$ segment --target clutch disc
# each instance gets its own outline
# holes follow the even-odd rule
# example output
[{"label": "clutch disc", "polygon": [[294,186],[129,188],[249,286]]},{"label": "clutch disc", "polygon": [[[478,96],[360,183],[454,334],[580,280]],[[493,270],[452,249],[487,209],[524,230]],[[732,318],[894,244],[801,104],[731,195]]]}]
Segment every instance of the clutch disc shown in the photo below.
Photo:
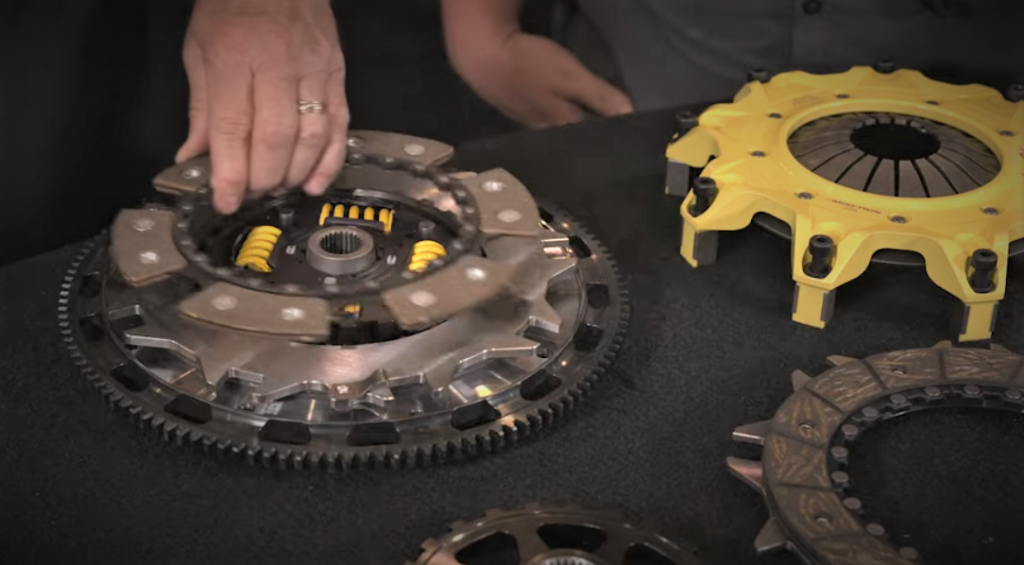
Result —
[{"label": "clutch disc", "polygon": [[1004,297],[1008,257],[1024,251],[1024,156],[1019,145],[1024,129],[1024,106],[1017,88],[1005,96],[979,85],[960,86],[931,81],[916,71],[856,67],[845,73],[824,76],[792,71],[749,83],[730,104],[714,105],[697,118],[683,118],[684,133],[668,147],[668,193],[685,197],[681,211],[684,225],[681,253],[692,266],[712,264],[717,256],[717,232],[742,229],[754,221],[792,240],[793,277],[796,283],[793,320],[823,328],[832,316],[836,288],[860,275],[872,260],[900,264],[926,264],[930,279],[965,303],[957,339],[962,342],[990,339],[998,302]]},{"label": "clutch disc", "polygon": [[539,506],[529,506],[521,511],[488,511],[484,518],[470,522],[459,522],[452,525],[449,533],[438,539],[428,540],[422,544],[423,552],[415,562],[407,565],[695,565],[699,563],[690,551],[686,551],[659,535],[644,531],[626,523],[619,516],[572,507],[558,508],[543,508]]},{"label": "clutch disc", "polygon": [[764,449],[761,461],[729,458],[728,465],[733,473],[764,496],[771,516],[754,543],[760,553],[786,548],[811,565],[836,565],[854,563],[906,565],[922,560],[917,548],[896,545],[889,538],[883,525],[870,521],[860,500],[848,494],[850,479],[845,468],[858,439],[868,428],[904,414],[934,408],[965,406],[1021,412],[1024,408],[1024,358],[999,348],[990,350],[943,347],[892,352],[858,360],[840,357],[829,358],[837,366],[814,379],[800,372],[794,373],[795,393],[784,402],[772,419],[735,429],[733,440],[761,445]]},{"label": "clutch disc", "polygon": [[90,380],[117,407],[170,440],[281,467],[405,466],[490,451],[528,434],[573,406],[620,345],[627,309],[623,288],[606,250],[574,220],[558,210],[539,208],[525,187],[504,170],[445,174],[436,168],[453,153],[450,147],[430,140],[376,132],[353,132],[348,166],[325,196],[313,198],[295,191],[249,201],[232,217],[214,213],[207,185],[208,160],[190,161],[159,174],[154,183],[167,194],[165,203],[120,213],[106,238],[85,247],[65,279],[58,309],[67,344]]}]

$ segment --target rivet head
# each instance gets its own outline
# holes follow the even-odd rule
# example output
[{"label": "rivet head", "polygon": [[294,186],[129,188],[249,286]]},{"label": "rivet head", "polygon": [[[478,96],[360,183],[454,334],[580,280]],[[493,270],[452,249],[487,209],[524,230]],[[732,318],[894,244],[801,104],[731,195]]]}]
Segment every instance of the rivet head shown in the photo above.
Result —
[{"label": "rivet head", "polygon": [[879,417],[879,411],[873,407],[870,406],[862,408],[861,412],[864,417],[868,419],[875,419]]},{"label": "rivet head", "polygon": [[906,396],[902,394],[895,394],[890,396],[890,400],[897,405],[901,405],[906,404],[908,400]]},{"label": "rivet head", "polygon": [[355,136],[348,138],[347,142],[347,146],[352,148],[356,148],[361,147],[366,143],[362,138]]},{"label": "rivet head", "polygon": [[865,526],[865,528],[871,535],[878,536],[882,536],[886,533],[884,527],[879,524],[875,523],[870,523]]},{"label": "rivet head", "polygon": [[349,393],[349,386],[345,385],[336,385],[334,388],[335,392],[340,395],[344,395]]},{"label": "rivet head", "polygon": [[942,392],[938,387],[933,386],[929,386],[924,389],[926,396],[934,398],[941,396]]},{"label": "rivet head", "polygon": [[832,456],[836,459],[842,461],[846,459],[849,455],[849,451],[848,448],[841,446],[833,446],[830,451]]},{"label": "rivet head", "polygon": [[499,181],[493,180],[489,180],[484,182],[483,182],[481,186],[484,191],[490,193],[496,193],[501,191],[505,188],[505,184]]},{"label": "rivet head", "polygon": [[430,292],[421,290],[412,293],[409,297],[410,302],[417,306],[424,307],[428,307],[437,303],[437,296]]},{"label": "rivet head", "polygon": [[1020,400],[1024,396],[1020,390],[1014,389],[1010,389],[1005,392],[1006,396],[1012,400]]},{"label": "rivet head", "polygon": [[853,424],[844,424],[841,428],[841,430],[845,436],[850,437],[856,436],[859,432],[859,428]]},{"label": "rivet head", "polygon": [[182,177],[189,180],[194,180],[200,178],[203,174],[202,170],[196,167],[190,167],[185,169],[181,173]]},{"label": "rivet head", "polygon": [[863,506],[862,502],[858,498],[851,497],[845,498],[842,502],[844,507],[850,510],[856,511],[860,510]]},{"label": "rivet head", "polygon": [[132,224],[133,229],[137,231],[142,232],[150,231],[155,226],[155,222],[152,218],[148,217],[141,217],[134,220]]},{"label": "rivet head", "polygon": [[498,213],[498,219],[505,223],[513,223],[521,219],[521,214],[517,210],[511,209],[507,209]]},{"label": "rivet head", "polygon": [[920,558],[920,553],[915,548],[911,547],[902,547],[898,550],[900,555],[906,559],[911,560],[916,560]]},{"label": "rivet head", "polygon": [[817,524],[824,525],[828,525],[832,523],[832,517],[827,514],[818,514],[814,519]]},{"label": "rivet head", "polygon": [[846,472],[842,471],[836,471],[831,474],[832,480],[836,483],[843,485],[849,482],[850,478]]},{"label": "rivet head", "polygon": [[153,251],[145,251],[139,254],[139,261],[143,264],[147,265],[151,265],[159,263],[160,259],[159,254]]},{"label": "rivet head", "polygon": [[969,384],[964,387],[964,393],[970,396],[977,396],[981,394],[981,389],[977,385]]},{"label": "rivet head", "polygon": [[236,307],[238,303],[238,301],[236,297],[229,295],[218,295],[210,302],[215,309],[222,311],[230,310]]},{"label": "rivet head", "polygon": [[300,308],[292,307],[286,307],[281,310],[281,316],[284,320],[289,321],[297,321],[306,318],[306,312]]},{"label": "rivet head", "polygon": [[411,156],[419,156],[425,153],[426,149],[423,145],[416,143],[409,143],[404,148],[404,152]]},{"label": "rivet head", "polygon": [[476,267],[470,267],[465,270],[465,274],[466,278],[472,281],[481,281],[486,279],[487,275],[486,271],[480,268]]}]

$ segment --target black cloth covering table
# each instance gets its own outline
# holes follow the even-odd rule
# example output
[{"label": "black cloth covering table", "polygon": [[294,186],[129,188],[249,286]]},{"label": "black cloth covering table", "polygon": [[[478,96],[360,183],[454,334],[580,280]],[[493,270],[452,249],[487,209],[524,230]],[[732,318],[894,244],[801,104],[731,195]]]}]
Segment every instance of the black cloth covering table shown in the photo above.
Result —
[{"label": "black cloth covering table", "polygon": [[[153,434],[142,434],[96,399],[66,356],[56,325],[57,291],[73,246],[0,269],[0,452],[0,563],[399,564],[417,554],[420,541],[443,532],[451,521],[475,517],[491,507],[516,507],[532,501],[617,509],[674,539],[696,545],[709,564],[796,563],[788,554],[757,560],[751,544],[767,514],[759,497],[725,470],[726,455],[756,455],[757,451],[729,441],[732,428],[769,417],[790,392],[790,372],[798,368],[817,374],[829,353],[858,357],[889,350],[929,346],[950,336],[950,320],[959,304],[914,268],[877,267],[840,290],[835,319],[823,332],[790,322],[789,244],[756,228],[722,236],[719,264],[694,271],[678,255],[680,224],[678,201],[663,195],[664,147],[673,126],[671,112],[657,112],[481,141],[459,148],[455,164],[466,169],[507,168],[527,184],[538,198],[568,208],[607,244],[628,277],[634,311],[625,349],[599,388],[568,418],[544,434],[490,457],[424,469],[336,474],[269,471],[226,462],[166,444]],[[871,430],[853,452],[850,475],[869,515],[905,544],[919,548],[928,564],[1007,564],[1024,562],[1019,536],[1024,518],[1020,471],[1024,466],[1024,417],[1018,414],[951,410],[915,414]],[[997,342],[1024,352],[1024,261],[1012,261],[1009,288],[996,325]]]}]

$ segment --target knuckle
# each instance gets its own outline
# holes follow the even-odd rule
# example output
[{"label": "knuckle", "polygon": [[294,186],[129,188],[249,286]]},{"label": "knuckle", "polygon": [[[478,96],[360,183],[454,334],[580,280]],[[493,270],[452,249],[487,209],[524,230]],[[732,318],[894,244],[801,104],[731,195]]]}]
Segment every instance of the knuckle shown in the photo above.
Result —
[{"label": "knuckle", "polygon": [[286,124],[272,122],[261,125],[254,136],[253,143],[261,148],[274,150],[283,148],[291,145],[294,141],[294,130]]},{"label": "knuckle", "polygon": [[214,121],[212,130],[215,135],[229,140],[236,141],[247,139],[251,131],[251,121],[244,116],[238,115],[220,115]]},{"label": "knuckle", "polygon": [[316,148],[326,144],[327,135],[325,131],[320,128],[313,129],[303,130],[298,137],[297,143],[299,146]]}]

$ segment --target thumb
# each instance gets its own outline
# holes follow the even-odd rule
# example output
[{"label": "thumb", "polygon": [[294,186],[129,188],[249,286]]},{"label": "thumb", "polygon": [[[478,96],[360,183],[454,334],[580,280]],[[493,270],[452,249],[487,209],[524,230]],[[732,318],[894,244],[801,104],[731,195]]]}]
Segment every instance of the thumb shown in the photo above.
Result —
[{"label": "thumb", "polygon": [[602,116],[616,116],[633,112],[633,106],[628,96],[617,88],[581,66],[578,75],[571,80],[572,90],[566,94],[569,98]]},{"label": "thumb", "polygon": [[209,149],[208,122],[205,70],[200,49],[192,40],[186,39],[183,52],[183,60],[190,87],[189,110],[189,132],[188,137],[175,156],[175,162],[179,163],[204,153]]}]

